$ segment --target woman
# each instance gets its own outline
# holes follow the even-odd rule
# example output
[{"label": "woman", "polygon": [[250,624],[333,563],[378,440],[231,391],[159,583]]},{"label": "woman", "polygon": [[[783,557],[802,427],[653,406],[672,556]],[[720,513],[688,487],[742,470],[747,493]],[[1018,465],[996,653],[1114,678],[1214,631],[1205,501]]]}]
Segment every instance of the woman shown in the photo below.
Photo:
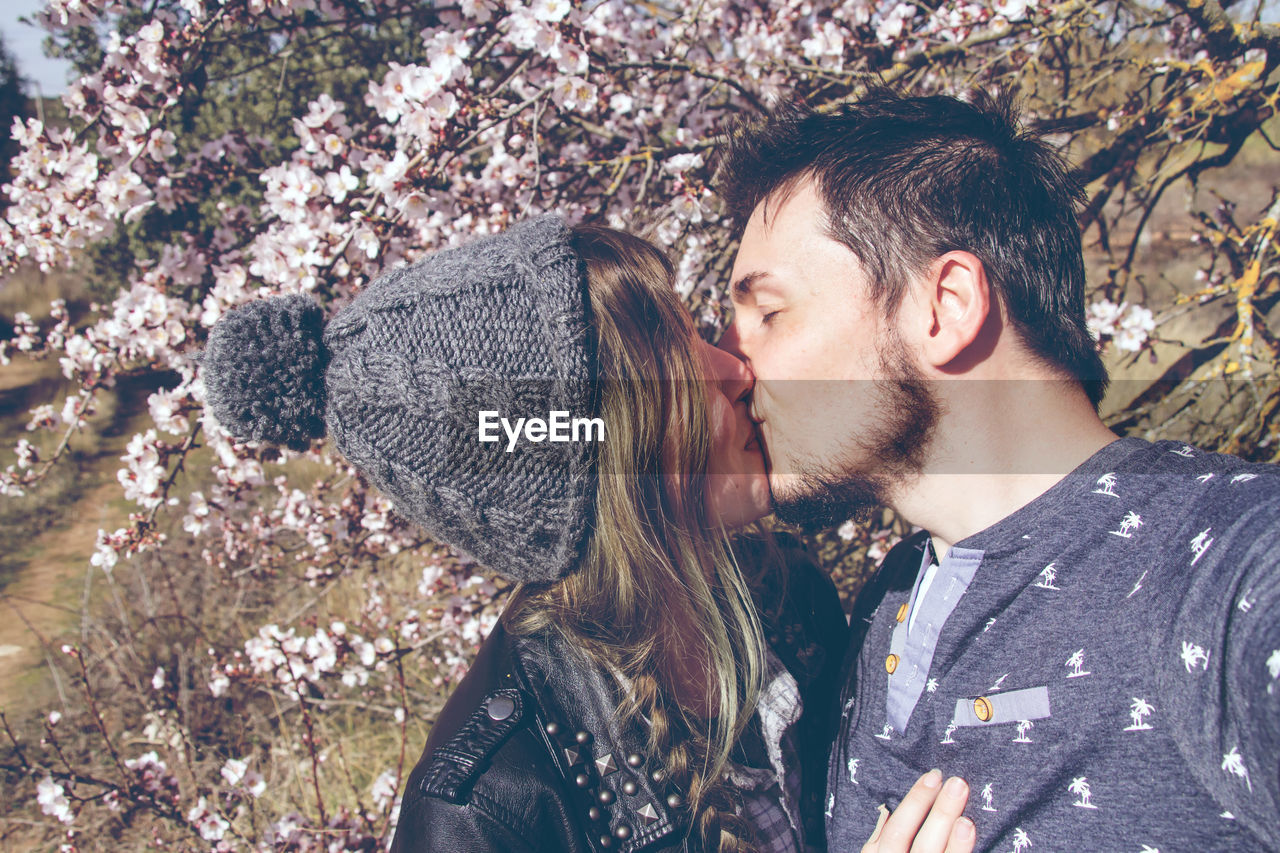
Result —
[{"label": "woman", "polygon": [[[847,628],[832,586],[794,544],[755,534],[733,547],[727,533],[769,512],[766,466],[745,408],[752,378],[741,363],[699,340],[672,287],[673,268],[654,246],[624,233],[542,217],[395,271],[374,282],[327,324],[305,296],[251,304],[223,319],[211,333],[203,364],[213,415],[235,435],[303,447],[324,433],[411,520],[518,584],[502,618],[439,717],[405,791],[393,849],[434,851],[801,850],[822,845],[822,790],[838,670]],[[921,826],[946,840],[955,803],[923,820],[937,786],[921,782],[877,840]]]}]

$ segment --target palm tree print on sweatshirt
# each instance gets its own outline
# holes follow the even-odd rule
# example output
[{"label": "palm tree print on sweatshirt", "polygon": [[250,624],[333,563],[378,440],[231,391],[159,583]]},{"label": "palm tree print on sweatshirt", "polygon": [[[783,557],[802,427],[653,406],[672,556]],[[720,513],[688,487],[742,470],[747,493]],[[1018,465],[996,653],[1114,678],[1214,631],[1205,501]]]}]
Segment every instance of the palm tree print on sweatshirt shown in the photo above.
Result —
[{"label": "palm tree print on sweatshirt", "polygon": [[1114,472],[1104,473],[1095,483],[1098,488],[1093,489],[1093,493],[1115,497],[1120,497],[1114,490],[1117,481]]},{"label": "palm tree print on sweatshirt", "polygon": [[1015,829],[1012,837],[1013,847],[1012,853],[1019,853],[1032,847],[1033,845],[1026,832],[1020,827]]},{"label": "palm tree print on sweatshirt", "polygon": [[1129,712],[1132,720],[1132,724],[1123,730],[1128,731],[1151,730],[1152,726],[1145,722],[1145,717],[1149,715],[1154,711],[1154,707],[1148,703],[1143,699],[1134,697],[1132,700],[1132,704]]},{"label": "palm tree print on sweatshirt", "polygon": [[1091,672],[1083,670],[1084,660],[1084,650],[1080,649],[1069,657],[1064,665],[1069,667],[1073,670],[1065,677],[1073,678],[1091,675]]},{"label": "palm tree print on sweatshirt", "polygon": [[1209,659],[1209,653],[1199,646],[1189,641],[1183,641],[1182,646],[1181,658],[1189,674],[1195,666],[1200,666],[1203,670],[1207,670]]},{"label": "palm tree print on sweatshirt", "polygon": [[980,795],[983,801],[982,811],[997,812],[993,805],[993,783],[987,783],[981,791]]},{"label": "palm tree print on sweatshirt", "polygon": [[1039,588],[1053,590],[1061,589],[1054,584],[1057,573],[1056,564],[1050,563],[1040,572],[1040,581],[1034,585]]},{"label": "palm tree print on sweatshirt", "polygon": [[1206,528],[1190,541],[1189,546],[1193,554],[1191,564],[1193,567],[1213,543],[1214,539],[1208,536],[1212,528]]},{"label": "palm tree print on sweatshirt", "polygon": [[1244,780],[1249,791],[1252,792],[1252,787],[1247,767],[1244,765],[1243,758],[1240,754],[1237,747],[1232,748],[1230,752],[1224,754],[1221,769],[1226,772],[1230,773]]},{"label": "palm tree print on sweatshirt", "polygon": [[1133,511],[1129,511],[1122,519],[1117,530],[1110,531],[1111,534],[1124,538],[1132,538],[1133,533],[1142,527],[1144,523],[1139,514]]},{"label": "palm tree print on sweatshirt", "polygon": [[1032,743],[1031,739],[1027,735],[1027,731],[1035,726],[1031,720],[1018,720],[1017,727],[1017,735],[1012,742],[1019,743]]},{"label": "palm tree print on sweatshirt", "polygon": [[1068,791],[1080,799],[1071,805],[1077,807],[1091,809],[1099,808],[1091,803],[1091,789],[1086,776],[1074,778],[1068,787]]}]

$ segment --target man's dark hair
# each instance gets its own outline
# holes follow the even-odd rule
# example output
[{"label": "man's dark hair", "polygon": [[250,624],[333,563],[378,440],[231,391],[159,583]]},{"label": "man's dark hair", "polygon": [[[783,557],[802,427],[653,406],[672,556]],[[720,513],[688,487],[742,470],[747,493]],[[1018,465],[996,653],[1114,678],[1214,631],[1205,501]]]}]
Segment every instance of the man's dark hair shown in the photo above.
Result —
[{"label": "man's dark hair", "polygon": [[901,301],[908,279],[947,251],[964,250],[978,257],[1015,330],[1038,357],[1080,379],[1096,408],[1106,388],[1107,375],[1085,321],[1085,279],[1076,206],[1083,195],[1061,156],[1037,135],[1019,128],[1012,95],[975,92],[969,102],[946,96],[908,97],[877,87],[858,100],[826,113],[802,106],[788,106],[735,128],[723,153],[718,174],[719,189],[739,234],[758,205],[783,199],[803,179],[812,178],[828,212],[829,236],[848,247],[859,258],[872,282],[873,296],[891,317]]}]

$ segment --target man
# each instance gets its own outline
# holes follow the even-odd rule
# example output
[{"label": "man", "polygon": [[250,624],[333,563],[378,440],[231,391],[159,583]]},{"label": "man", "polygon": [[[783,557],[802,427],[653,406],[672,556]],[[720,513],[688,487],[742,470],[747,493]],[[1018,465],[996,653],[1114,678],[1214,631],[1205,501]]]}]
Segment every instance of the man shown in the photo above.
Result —
[{"label": "man", "polygon": [[1018,127],[1008,99],[907,98],[876,90],[857,103],[826,114],[789,109],[734,134],[723,164],[723,193],[742,233],[731,281],[735,318],[724,345],[747,360],[756,376],[752,408],[766,446],[777,513],[792,522],[831,524],[874,505],[887,505],[922,529],[893,549],[855,607],[842,721],[830,764],[827,827],[830,850],[856,849],[884,804],[930,766],[968,779],[979,850],[1280,850],[1280,470],[1168,442],[1116,439],[1095,413],[1107,379],[1085,324],[1083,264],[1074,208],[1079,196],[1058,153]]}]

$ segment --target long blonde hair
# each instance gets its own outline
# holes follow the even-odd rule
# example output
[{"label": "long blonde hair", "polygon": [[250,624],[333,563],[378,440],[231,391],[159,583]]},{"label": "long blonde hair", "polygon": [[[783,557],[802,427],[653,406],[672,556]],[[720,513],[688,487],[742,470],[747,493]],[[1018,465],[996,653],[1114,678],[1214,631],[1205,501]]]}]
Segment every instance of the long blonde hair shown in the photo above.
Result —
[{"label": "long blonde hair", "polygon": [[[624,725],[642,716],[649,721],[649,754],[661,760],[666,781],[684,793],[695,839],[704,851],[752,851],[750,827],[733,812],[733,791],[720,780],[734,744],[752,718],[765,666],[764,640],[746,582],[722,525],[707,516],[704,488],[710,444],[703,371],[692,322],[673,288],[674,271],[668,259],[651,243],[612,229],[584,225],[575,229],[575,245],[585,264],[599,365],[600,411],[608,439],[600,444],[595,517],[578,571],[553,585],[518,588],[503,617],[508,629],[519,635],[552,628],[597,662],[620,674],[630,687],[618,713]],[[702,694],[692,704],[678,701],[690,680]]]}]

